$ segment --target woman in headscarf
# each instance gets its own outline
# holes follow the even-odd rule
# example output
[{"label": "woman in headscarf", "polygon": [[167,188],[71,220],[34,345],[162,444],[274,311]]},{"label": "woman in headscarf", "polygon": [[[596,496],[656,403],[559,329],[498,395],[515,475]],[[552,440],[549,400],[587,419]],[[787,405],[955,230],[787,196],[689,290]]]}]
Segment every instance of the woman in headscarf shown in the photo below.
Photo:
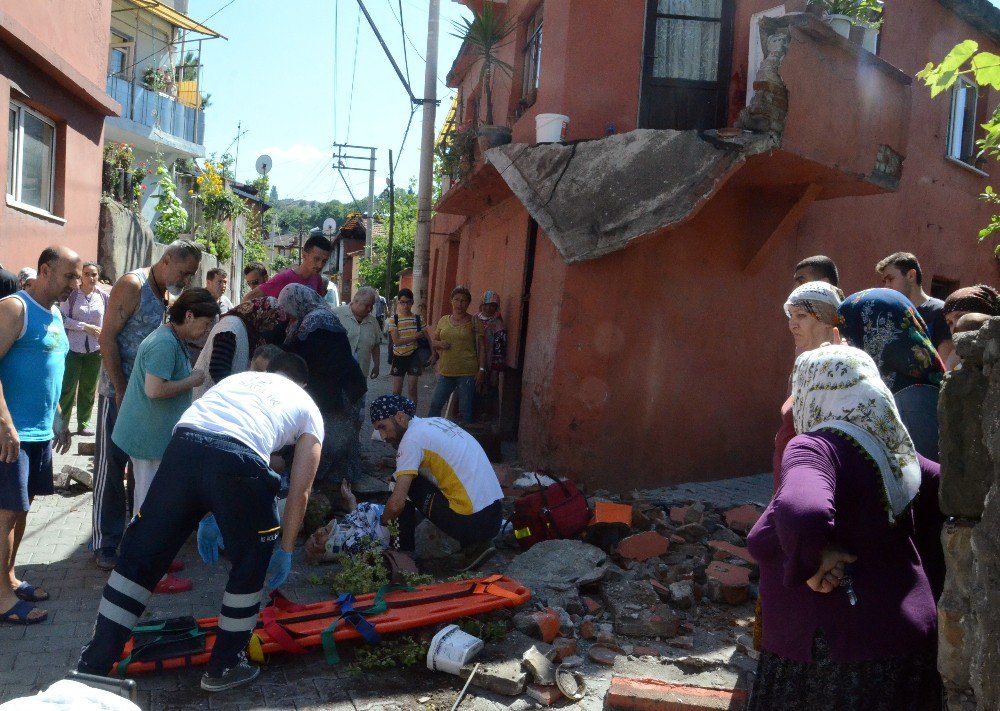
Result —
[{"label": "woman in headscarf", "polygon": [[[959,289],[948,296],[944,303],[943,314],[952,334],[970,330],[977,330],[988,317],[1000,316],[1000,293],[995,289],[987,285],[981,284],[975,286]],[[952,352],[945,365],[949,371],[957,367],[962,361],[956,352]],[[961,328],[959,322],[967,315],[971,315],[969,319],[965,319]]]},{"label": "woman in headscarf", "polygon": [[943,562],[939,541],[942,519],[937,507],[938,466],[917,454],[872,357],[857,349],[839,345],[826,345],[799,355],[793,373],[793,415],[796,434],[784,452],[780,489],[748,536],[748,549],[759,563],[761,599],[764,609],[763,649],[750,703],[752,710],[805,708],[816,709],[940,709],[940,682],[936,669],[936,622],[935,593],[943,581]]},{"label": "woman in headscarf", "polygon": [[924,320],[906,297],[892,289],[878,288],[859,292],[846,298],[838,310],[842,320],[841,333],[849,344],[867,352],[875,362],[883,380],[894,396],[903,421],[920,453],[935,461],[939,460],[937,407],[938,391],[946,368],[933,346]]},{"label": "woman in headscarf", "polygon": [[504,370],[506,362],[507,342],[507,333],[505,324],[500,311],[500,297],[495,291],[489,290],[485,292],[477,317],[481,323],[484,332],[485,344],[488,356],[487,365],[488,372],[486,384],[491,388],[495,389],[498,385],[499,374]]},{"label": "woman in headscarf", "polygon": [[283,288],[278,297],[279,305],[289,319],[288,330],[284,346],[285,350],[297,354],[307,362],[309,373],[306,389],[313,398],[324,417],[325,435],[316,480],[329,479],[333,485],[343,478],[356,479],[361,472],[348,471],[349,452],[353,440],[358,440],[359,420],[356,414],[367,389],[366,379],[353,355],[346,331],[330,307],[315,290],[300,284],[289,284]]},{"label": "woman in headscarf", "polygon": [[274,297],[260,297],[240,304],[222,316],[209,335],[195,366],[207,374],[204,384],[195,389],[194,395],[196,399],[222,379],[232,374],[249,370],[252,354],[261,345],[282,343],[285,337],[287,320]]},{"label": "woman in headscarf", "polygon": [[[788,319],[788,325],[794,341],[796,355],[816,348],[825,343],[840,343],[838,328],[841,320],[838,311],[843,295],[840,289],[825,282],[814,281],[803,284],[792,291],[784,305],[784,311]],[[782,424],[775,437],[773,459],[774,487],[776,491],[780,478],[780,466],[785,446],[795,434],[792,418],[792,400],[790,396],[781,407]]]}]

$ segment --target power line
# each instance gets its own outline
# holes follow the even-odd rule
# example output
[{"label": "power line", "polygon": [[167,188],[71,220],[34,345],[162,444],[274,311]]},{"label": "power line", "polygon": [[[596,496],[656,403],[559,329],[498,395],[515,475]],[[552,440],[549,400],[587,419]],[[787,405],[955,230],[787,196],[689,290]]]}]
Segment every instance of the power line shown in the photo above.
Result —
[{"label": "power line", "polygon": [[335,26],[334,39],[334,60],[333,83],[333,127],[334,141],[337,141],[337,113],[338,93],[339,43],[339,3],[335,1],[334,6],[335,13],[334,22]]},{"label": "power line", "polygon": [[345,142],[349,142],[350,138],[350,128],[352,115],[353,101],[353,96],[355,84],[357,60],[359,47],[360,25],[360,19],[361,13],[359,9],[357,15],[357,19],[355,35],[355,44],[352,71],[351,88],[349,97],[348,120],[346,136]]}]

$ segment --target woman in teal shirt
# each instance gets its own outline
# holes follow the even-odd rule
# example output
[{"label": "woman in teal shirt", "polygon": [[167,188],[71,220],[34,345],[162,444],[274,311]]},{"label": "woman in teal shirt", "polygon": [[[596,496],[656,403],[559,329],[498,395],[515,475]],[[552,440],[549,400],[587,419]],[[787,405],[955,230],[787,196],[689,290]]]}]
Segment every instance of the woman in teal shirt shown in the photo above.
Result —
[{"label": "woman in teal shirt", "polygon": [[186,342],[197,340],[211,328],[220,311],[218,304],[210,292],[202,288],[192,288],[183,292],[167,311],[168,321],[144,339],[139,348],[112,436],[112,441],[131,458],[135,483],[133,511],[138,513],[177,422],[192,401],[192,389],[204,382],[205,372],[192,368]]}]

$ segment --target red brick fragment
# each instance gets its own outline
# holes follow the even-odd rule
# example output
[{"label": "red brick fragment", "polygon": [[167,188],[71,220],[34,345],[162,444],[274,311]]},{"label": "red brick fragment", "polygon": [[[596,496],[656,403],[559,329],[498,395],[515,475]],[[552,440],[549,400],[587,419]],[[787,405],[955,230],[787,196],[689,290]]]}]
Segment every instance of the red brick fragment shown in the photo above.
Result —
[{"label": "red brick fragment", "polygon": [[718,600],[733,605],[737,605],[746,601],[749,596],[748,590],[750,570],[744,567],[731,565],[717,561],[713,561],[706,567],[706,574],[710,585],[714,584],[718,586]]},{"label": "red brick fragment", "polygon": [[756,562],[745,547],[735,545],[725,541],[713,540],[708,542],[709,547],[715,551],[714,556],[715,560],[723,560],[727,558],[737,558],[746,562],[752,565],[756,565]]},{"label": "red brick fragment", "polygon": [[670,520],[672,523],[680,525],[686,523],[685,518],[688,511],[688,507],[671,507],[669,514]]},{"label": "red brick fragment", "polygon": [[592,615],[595,614],[602,609],[601,603],[589,596],[581,596],[582,602],[587,609],[587,613]]},{"label": "red brick fragment", "polygon": [[526,690],[529,697],[548,707],[561,699],[563,695],[557,686],[545,686],[538,684],[529,684]]},{"label": "red brick fragment", "polygon": [[671,683],[649,679],[639,679],[615,676],[605,698],[605,709],[617,709],[625,711],[740,711],[746,706],[746,692],[736,689],[710,689]]},{"label": "red brick fragment", "polygon": [[551,643],[555,639],[559,632],[560,624],[560,617],[556,612],[549,608],[534,613],[533,616],[537,624],[542,640],[546,643]]},{"label": "red brick fragment", "polygon": [[648,531],[627,537],[618,544],[617,553],[622,557],[628,560],[643,561],[665,554],[669,547],[669,542],[660,534],[652,531]]},{"label": "red brick fragment", "polygon": [[671,544],[679,545],[687,543],[686,541],[682,536],[675,534],[671,534],[668,539]]},{"label": "red brick fragment", "polygon": [[561,660],[567,657],[573,656],[577,653],[578,647],[576,639],[565,637],[558,637],[553,642],[553,647],[555,651],[556,658]]},{"label": "red brick fragment", "polygon": [[748,533],[763,513],[759,507],[752,505],[743,505],[727,511],[724,515],[726,521],[726,525],[731,529],[740,533],[744,534]]},{"label": "red brick fragment", "polygon": [[585,640],[590,640],[596,638],[596,632],[595,623],[591,620],[584,619],[578,626],[580,637]]}]

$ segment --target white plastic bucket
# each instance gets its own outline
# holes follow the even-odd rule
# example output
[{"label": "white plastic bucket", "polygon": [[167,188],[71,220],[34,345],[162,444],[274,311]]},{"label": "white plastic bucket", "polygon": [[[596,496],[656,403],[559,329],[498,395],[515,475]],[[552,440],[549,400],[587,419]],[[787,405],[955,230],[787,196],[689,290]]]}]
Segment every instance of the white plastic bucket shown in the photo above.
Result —
[{"label": "white plastic bucket", "polygon": [[560,142],[565,140],[567,127],[569,122],[569,117],[565,115],[549,113],[543,113],[537,115],[535,119],[536,123],[536,143],[547,143]]},{"label": "white plastic bucket", "polygon": [[445,627],[434,636],[430,644],[427,657],[427,669],[458,675],[461,668],[477,655],[484,646],[484,641],[461,630],[455,623]]},{"label": "white plastic bucket", "polygon": [[850,37],[851,28],[853,23],[849,16],[837,14],[832,14],[827,17],[828,23],[835,32],[846,38]]}]

